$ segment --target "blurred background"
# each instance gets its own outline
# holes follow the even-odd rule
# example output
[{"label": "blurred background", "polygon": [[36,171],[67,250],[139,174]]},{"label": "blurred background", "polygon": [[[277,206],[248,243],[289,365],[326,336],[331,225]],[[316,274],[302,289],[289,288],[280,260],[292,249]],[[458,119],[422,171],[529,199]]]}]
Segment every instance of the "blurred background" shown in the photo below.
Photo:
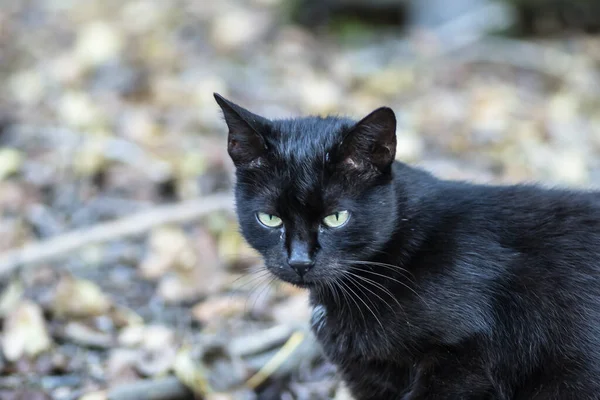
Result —
[{"label": "blurred background", "polygon": [[226,128],[211,93],[216,92],[268,118],[331,113],[360,118],[378,106],[390,105],[398,115],[398,159],[426,168],[442,177],[496,183],[535,181],[570,187],[597,187],[600,182],[600,39],[600,2],[593,0],[132,0],[0,0],[0,399],[26,399],[350,399],[330,365],[324,361],[306,327],[309,316],[305,292],[273,281],[261,268],[259,257],[240,239],[231,206],[232,166],[226,152]]}]

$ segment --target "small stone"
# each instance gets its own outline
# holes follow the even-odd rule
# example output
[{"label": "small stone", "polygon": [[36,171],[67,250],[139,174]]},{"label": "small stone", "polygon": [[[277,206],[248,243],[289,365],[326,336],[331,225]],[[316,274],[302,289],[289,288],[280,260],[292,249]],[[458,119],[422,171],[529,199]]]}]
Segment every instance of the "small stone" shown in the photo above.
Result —
[{"label": "small stone", "polygon": [[84,324],[77,322],[69,322],[65,327],[64,332],[66,337],[75,343],[85,347],[105,349],[110,348],[113,342],[111,335],[98,331]]},{"label": "small stone", "polygon": [[138,355],[138,359],[136,363],[136,368],[143,376],[155,376],[163,374],[169,371],[172,367],[175,360],[176,354],[175,337],[172,330],[164,326],[158,325],[151,325],[146,327],[141,345],[141,351]]},{"label": "small stone", "polygon": [[113,385],[136,380],[139,376],[135,369],[135,365],[139,356],[137,349],[123,349],[119,348],[112,351],[108,359],[106,369],[108,381]]}]

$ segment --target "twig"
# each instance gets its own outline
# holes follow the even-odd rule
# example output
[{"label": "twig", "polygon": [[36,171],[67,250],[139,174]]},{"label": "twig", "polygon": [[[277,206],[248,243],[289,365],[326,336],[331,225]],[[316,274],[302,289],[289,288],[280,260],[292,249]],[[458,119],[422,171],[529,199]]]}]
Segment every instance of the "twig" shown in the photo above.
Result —
[{"label": "twig", "polygon": [[304,332],[296,331],[278,352],[255,374],[247,381],[247,385],[252,389],[255,389],[267,380],[290,356],[302,343],[305,338]]},{"label": "twig", "polygon": [[42,242],[26,245],[22,248],[9,251],[0,256],[0,278],[5,277],[23,265],[52,260],[85,246],[113,240],[120,238],[140,235],[154,227],[166,224],[178,224],[192,221],[216,211],[233,209],[233,198],[228,194],[218,194],[207,197],[188,201],[173,205],[161,206],[113,221],[97,225],[89,229],[77,230],[65,234]]},{"label": "twig", "polygon": [[150,380],[140,380],[130,383],[121,385],[108,391],[107,400],[137,400],[141,399],[150,400],[175,400],[194,399],[193,394],[175,377],[166,377],[166,378]]},{"label": "twig", "polygon": [[278,325],[259,332],[234,339],[229,347],[229,351],[234,355],[240,357],[244,357],[265,352],[278,346],[285,342],[294,332],[293,327],[286,325]]}]

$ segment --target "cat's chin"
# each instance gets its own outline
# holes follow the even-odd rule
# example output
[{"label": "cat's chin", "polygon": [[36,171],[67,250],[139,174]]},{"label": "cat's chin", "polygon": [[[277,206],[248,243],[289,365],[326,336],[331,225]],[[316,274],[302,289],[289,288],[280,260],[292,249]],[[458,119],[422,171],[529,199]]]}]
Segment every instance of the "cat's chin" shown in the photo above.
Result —
[{"label": "cat's chin", "polygon": [[317,284],[314,282],[304,280],[300,279],[296,280],[286,280],[288,279],[284,280],[284,281],[290,284],[299,288],[305,289],[309,289],[314,288]]},{"label": "cat's chin", "polygon": [[282,277],[278,277],[280,280],[287,283],[302,289],[309,289],[309,290],[318,286],[318,282],[304,279],[300,278],[295,279],[295,278]]}]

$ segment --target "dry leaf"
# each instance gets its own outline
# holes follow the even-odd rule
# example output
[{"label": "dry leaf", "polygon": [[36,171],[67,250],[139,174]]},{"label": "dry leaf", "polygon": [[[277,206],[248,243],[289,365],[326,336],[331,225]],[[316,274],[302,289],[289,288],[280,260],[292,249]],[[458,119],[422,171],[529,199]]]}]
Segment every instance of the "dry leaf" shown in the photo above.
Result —
[{"label": "dry leaf", "polygon": [[13,280],[4,290],[0,298],[0,316],[3,317],[7,315],[10,311],[14,309],[21,300],[23,293],[23,284],[17,280]]},{"label": "dry leaf", "polygon": [[25,299],[7,315],[4,326],[4,334],[2,338],[2,346],[3,352],[7,360],[11,361],[15,361],[24,356],[34,357],[39,354],[50,349],[52,343],[46,327],[41,308],[36,304]]},{"label": "dry leaf", "polygon": [[174,268],[193,269],[197,261],[196,255],[191,245],[190,241],[182,230],[176,227],[161,227],[154,230],[150,235],[149,244],[150,251],[144,260],[140,265],[140,269],[142,276],[148,279],[155,279],[160,277]]},{"label": "dry leaf", "polygon": [[23,162],[23,158],[21,154],[18,150],[10,148],[0,148],[0,181],[19,171]]},{"label": "dry leaf", "polygon": [[196,362],[192,356],[190,348],[182,347],[177,354],[174,365],[174,370],[175,374],[179,380],[195,394],[199,396],[204,396],[213,392],[208,380],[208,376],[209,372],[201,362]]},{"label": "dry leaf", "polygon": [[109,311],[111,304],[108,298],[95,283],[87,280],[76,279],[70,276],[64,275],[58,284],[55,293],[52,306],[53,312],[59,317],[85,317],[98,316],[104,314]]},{"label": "dry leaf", "polygon": [[105,391],[97,391],[99,392],[94,392],[85,394],[79,397],[78,400],[106,400],[108,399],[107,395]]},{"label": "dry leaf", "polygon": [[210,298],[194,306],[191,311],[192,315],[195,319],[204,323],[214,322],[216,320],[229,318],[233,316],[239,315],[244,313],[246,304],[246,298],[239,296],[225,296],[223,297],[218,297]]},{"label": "dry leaf", "polygon": [[118,338],[118,341],[121,345],[129,347],[138,346],[142,341],[145,333],[146,327],[142,325],[133,325],[124,328],[121,332]]},{"label": "dry leaf", "polygon": [[222,287],[223,274],[219,270],[219,258],[215,250],[214,238],[206,231],[199,228],[191,239],[183,236],[176,242],[180,245],[174,248],[180,248],[171,267],[171,274],[164,276],[159,284],[158,291],[159,295],[168,302],[173,303],[188,300],[215,293]]}]

